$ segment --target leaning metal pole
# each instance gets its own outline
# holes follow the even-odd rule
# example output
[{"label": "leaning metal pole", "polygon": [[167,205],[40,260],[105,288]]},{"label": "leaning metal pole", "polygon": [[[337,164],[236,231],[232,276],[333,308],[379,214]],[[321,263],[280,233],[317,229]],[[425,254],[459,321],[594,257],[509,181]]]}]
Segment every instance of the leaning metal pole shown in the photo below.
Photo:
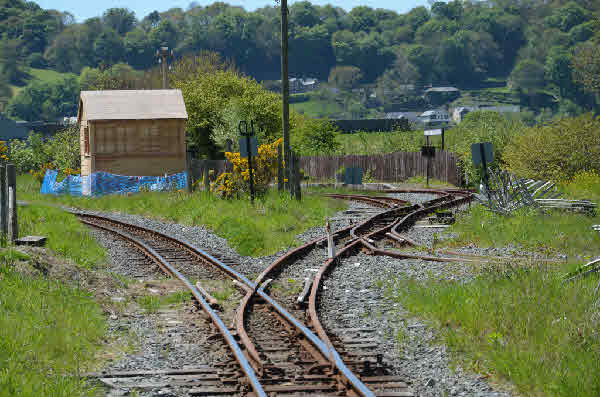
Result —
[{"label": "leaning metal pole", "polygon": [[284,150],[284,180],[288,179],[285,185],[285,189],[289,188],[291,182],[290,178],[291,174],[289,166],[290,166],[290,148],[289,125],[289,91],[288,68],[288,24],[287,17],[288,15],[287,0],[281,0],[281,73],[283,106],[282,111],[282,123]]}]

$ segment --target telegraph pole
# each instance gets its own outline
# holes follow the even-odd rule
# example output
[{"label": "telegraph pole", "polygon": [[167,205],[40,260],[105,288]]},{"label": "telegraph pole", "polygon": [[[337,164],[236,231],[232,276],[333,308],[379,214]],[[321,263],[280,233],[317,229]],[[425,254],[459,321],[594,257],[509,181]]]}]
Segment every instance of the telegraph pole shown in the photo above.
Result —
[{"label": "telegraph pole", "polygon": [[288,181],[284,186],[289,187],[292,181],[290,179],[291,175],[290,168],[290,148],[289,125],[289,91],[288,68],[288,15],[287,0],[281,0],[281,70],[282,92],[283,101],[282,118],[282,123],[284,147],[284,160],[285,164],[284,169],[284,176]]},{"label": "telegraph pole", "polygon": [[167,68],[167,58],[173,57],[173,51],[171,50],[166,46],[162,46],[157,52],[156,55],[161,57],[160,58],[162,74],[162,89],[168,89]]}]

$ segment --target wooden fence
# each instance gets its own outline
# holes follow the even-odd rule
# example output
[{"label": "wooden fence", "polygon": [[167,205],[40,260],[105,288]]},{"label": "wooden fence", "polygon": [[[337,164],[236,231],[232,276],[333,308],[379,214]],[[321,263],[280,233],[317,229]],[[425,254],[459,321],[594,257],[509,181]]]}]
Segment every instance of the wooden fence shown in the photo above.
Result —
[{"label": "wooden fence", "polygon": [[[300,167],[306,176],[318,181],[331,180],[335,179],[336,172],[342,167],[361,167],[364,173],[368,172],[375,180],[385,182],[400,182],[412,177],[419,176],[426,177],[427,159],[418,152],[395,152],[395,153],[376,155],[317,156],[300,158]],[[430,160],[430,178],[434,178],[457,186],[461,185],[462,179],[458,167],[457,157],[454,153],[436,150],[436,156]],[[192,182],[201,179],[207,170],[213,170],[209,174],[209,180],[213,181],[221,173],[226,171],[230,172],[232,168],[231,164],[226,160],[203,160],[193,159],[191,165]]]},{"label": "wooden fence", "polygon": [[[334,179],[337,171],[342,167],[361,167],[365,175],[368,171],[376,181],[391,182],[399,182],[415,176],[426,176],[427,159],[418,152],[395,152],[390,154],[372,155],[321,156],[305,157],[300,158],[300,166],[306,175],[316,180]],[[436,156],[430,159],[430,178],[434,178],[457,186],[461,184],[461,179],[458,167],[457,157],[454,153],[436,150]]]}]

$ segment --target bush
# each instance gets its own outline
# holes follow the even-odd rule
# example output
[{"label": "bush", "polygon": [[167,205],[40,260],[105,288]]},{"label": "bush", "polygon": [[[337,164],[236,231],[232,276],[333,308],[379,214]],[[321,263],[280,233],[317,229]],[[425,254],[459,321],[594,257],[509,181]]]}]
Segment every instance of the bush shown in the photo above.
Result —
[{"label": "bush", "polygon": [[[211,186],[211,190],[226,198],[230,198],[240,193],[249,191],[249,185],[250,177],[247,158],[241,158],[240,153],[232,152],[227,152],[226,156],[233,165],[233,173],[222,173]],[[277,147],[283,144],[283,140],[281,138],[270,144],[266,144],[258,146],[258,156],[253,158],[253,177],[254,189],[257,195],[261,196],[265,194],[269,185],[277,175]]]},{"label": "bush", "polygon": [[469,181],[478,181],[480,177],[480,167],[472,166],[471,147],[472,143],[489,142],[493,143],[494,161],[488,165],[494,167],[494,166],[505,167],[505,147],[513,137],[519,135],[526,127],[522,121],[515,119],[507,118],[497,112],[485,111],[476,111],[468,114],[460,125],[449,130],[446,135],[446,140],[449,150],[457,153],[461,161],[463,169],[466,173]]},{"label": "bush", "polygon": [[340,146],[336,139],[339,132],[336,126],[326,119],[313,119],[292,111],[290,120],[291,134],[291,140],[294,150],[300,155],[308,156],[309,155],[329,155],[334,153]]},{"label": "bush", "polygon": [[591,114],[586,114],[573,118],[564,118],[545,125],[537,126],[525,129],[522,134],[514,137],[506,148],[505,159],[509,169],[519,176],[538,179],[548,179],[564,181],[571,179],[580,171],[600,171],[600,118],[596,118]]},{"label": "bush", "polygon": [[41,134],[32,132],[28,137],[27,142],[16,140],[11,141],[11,153],[9,161],[15,164],[18,173],[32,173],[39,180],[43,180],[46,169],[55,169],[64,174],[73,174],[80,166],[80,151],[79,130],[75,127],[71,127],[67,129],[59,132],[50,139],[45,140]]}]

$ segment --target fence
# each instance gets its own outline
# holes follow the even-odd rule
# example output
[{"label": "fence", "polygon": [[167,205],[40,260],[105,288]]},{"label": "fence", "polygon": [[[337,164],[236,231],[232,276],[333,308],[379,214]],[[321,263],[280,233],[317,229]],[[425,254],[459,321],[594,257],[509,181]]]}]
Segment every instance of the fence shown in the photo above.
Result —
[{"label": "fence", "polygon": [[[367,171],[376,181],[391,182],[399,182],[415,176],[425,176],[427,169],[427,159],[418,152],[396,152],[391,154],[373,155],[320,156],[308,157],[301,157],[300,166],[305,175],[317,180],[330,180],[335,178],[337,172],[343,167],[361,167],[366,175]],[[436,151],[436,156],[430,160],[430,177],[458,186],[462,184],[456,155],[446,151]]]},{"label": "fence", "polygon": [[17,202],[16,197],[16,170],[15,165],[2,161],[0,164],[0,229],[2,240],[12,242],[14,242],[18,237]]},{"label": "fence", "polygon": [[[391,154],[373,155],[323,156],[305,157],[300,157],[300,167],[305,175],[315,180],[330,180],[334,179],[338,170],[342,167],[361,167],[366,175],[367,171],[376,180],[386,182],[400,182],[412,177],[426,175],[427,159],[421,156],[421,152],[396,152]],[[459,170],[457,156],[453,153],[445,151],[436,151],[436,156],[430,160],[430,177],[458,186],[462,185],[462,179]],[[190,172],[192,181],[201,179],[206,175],[210,176],[203,181],[213,181],[220,173],[231,170],[231,164],[226,160],[199,160],[193,159]]]},{"label": "fence", "polygon": [[125,176],[113,174],[105,172],[96,172],[88,176],[72,175],[68,176],[58,183],[57,180],[58,173],[54,170],[47,170],[40,192],[42,194],[52,194],[56,195],[67,194],[75,196],[89,195],[94,196],[118,193],[134,193],[146,190],[149,191],[162,191],[180,189],[185,189],[187,185],[187,173],[185,172],[162,177],[150,176]]}]

